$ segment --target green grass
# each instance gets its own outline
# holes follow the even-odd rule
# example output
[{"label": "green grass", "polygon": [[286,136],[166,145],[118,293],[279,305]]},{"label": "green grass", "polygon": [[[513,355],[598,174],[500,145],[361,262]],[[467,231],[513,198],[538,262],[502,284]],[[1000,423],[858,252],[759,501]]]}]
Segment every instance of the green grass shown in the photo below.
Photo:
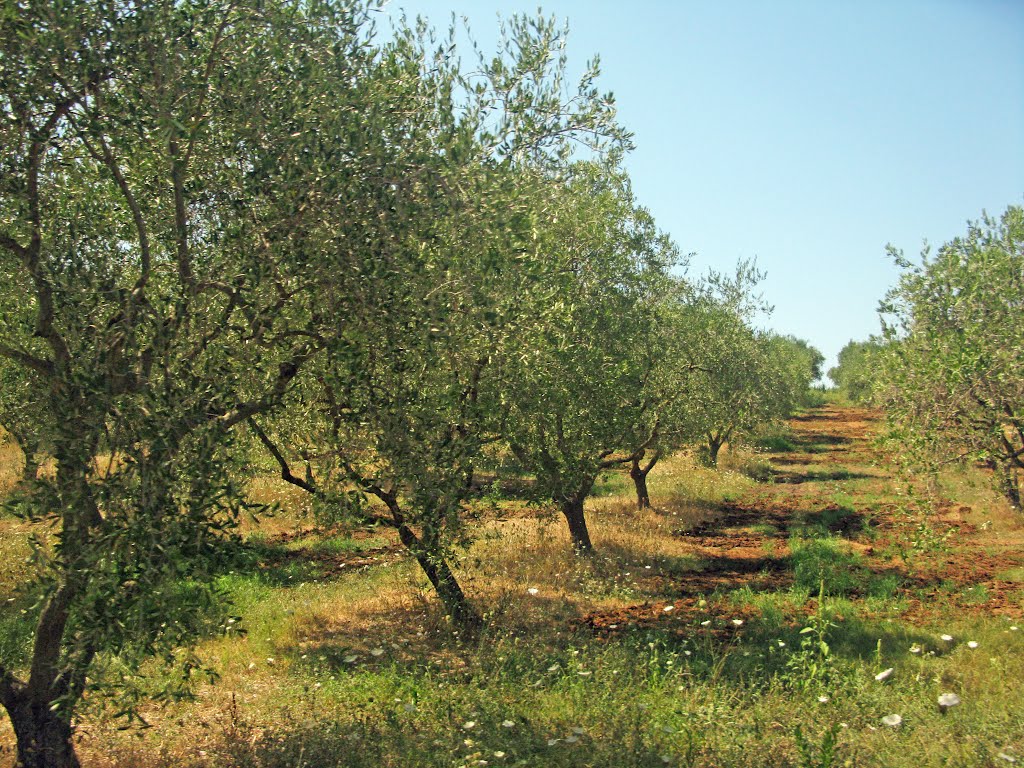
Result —
[{"label": "green grass", "polygon": [[[924,582],[908,593],[898,562],[882,556],[892,531],[881,525],[879,542],[855,521],[882,514],[894,496],[881,480],[864,480],[867,466],[808,466],[809,480],[801,485],[759,484],[735,469],[758,455],[736,450],[717,471],[698,466],[685,454],[664,460],[649,477],[655,510],[636,512],[629,479],[619,472],[606,477],[588,513],[599,555],[582,562],[568,553],[562,521],[517,503],[496,521],[481,515],[475,544],[454,556],[462,584],[491,622],[475,642],[455,637],[411,560],[324,573],[320,556],[356,557],[392,541],[378,530],[354,535],[316,532],[273,545],[293,510],[286,498],[266,537],[252,536],[231,570],[216,581],[239,619],[203,640],[197,653],[222,676],[215,684],[198,686],[196,699],[144,710],[153,728],[125,733],[111,713],[93,701],[82,724],[84,764],[107,768],[326,768],[330,766],[436,768],[480,766],[734,767],[877,766],[896,768],[1011,765],[999,753],[1024,761],[1024,628],[983,612],[995,593],[977,584]],[[15,601],[0,605],[0,661],[23,668],[31,626],[31,602],[13,591],[24,577],[27,527],[0,520],[0,598]],[[729,571],[730,539],[704,549],[680,532],[726,515],[736,500],[744,511],[790,504],[791,518],[738,520],[718,533],[734,537],[757,571],[744,580]],[[944,691],[960,694],[963,704],[942,716],[935,701]],[[924,619],[906,617],[921,602],[936,609]],[[904,718],[898,730],[882,724],[891,713]],[[595,615],[605,616],[604,631],[590,629]],[[962,613],[947,607],[954,599],[973,608]],[[153,668],[155,689],[167,672]],[[1015,568],[997,577],[1020,581]],[[875,676],[891,667],[893,675],[882,683]],[[268,480],[261,493],[278,493]]]}]

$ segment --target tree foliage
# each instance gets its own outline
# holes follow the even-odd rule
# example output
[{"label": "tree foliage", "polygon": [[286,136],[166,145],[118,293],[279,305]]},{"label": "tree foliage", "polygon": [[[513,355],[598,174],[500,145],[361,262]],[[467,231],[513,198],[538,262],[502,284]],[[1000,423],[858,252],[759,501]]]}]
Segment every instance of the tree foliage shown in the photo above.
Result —
[{"label": "tree foliage", "polygon": [[883,401],[901,443],[912,457],[927,464],[969,459],[991,464],[1009,501],[1019,507],[1021,475],[1024,462],[1024,325],[1019,321],[1024,304],[1024,207],[1010,206],[998,220],[985,216],[980,222],[970,223],[966,234],[942,246],[933,257],[926,249],[917,265],[892,248],[890,253],[903,271],[897,286],[889,293],[882,307],[889,346],[885,358]]},{"label": "tree foliage", "polygon": [[877,338],[871,338],[866,341],[851,341],[839,352],[837,365],[828,371],[828,375],[841,394],[851,402],[864,405],[871,403],[874,389],[879,375],[884,342]]},{"label": "tree foliage", "polygon": [[245,500],[229,469],[233,426],[274,406],[321,342],[300,289],[319,275],[308,268],[313,256],[347,241],[346,198],[371,178],[355,138],[368,110],[363,74],[373,63],[363,33],[365,9],[271,3],[143,3],[112,1],[7,5],[0,22],[0,163],[0,260],[15,287],[0,297],[0,352],[30,390],[27,401],[38,408],[40,433],[55,461],[55,473],[38,479],[29,499],[29,513],[53,525],[52,545],[39,550],[42,595],[35,638],[23,674],[0,666],[0,697],[17,732],[19,765],[77,765],[70,739],[72,714],[96,665],[116,655],[128,673],[155,652],[187,674],[197,663],[183,648],[203,623],[195,620],[210,603],[208,583],[225,532]]}]

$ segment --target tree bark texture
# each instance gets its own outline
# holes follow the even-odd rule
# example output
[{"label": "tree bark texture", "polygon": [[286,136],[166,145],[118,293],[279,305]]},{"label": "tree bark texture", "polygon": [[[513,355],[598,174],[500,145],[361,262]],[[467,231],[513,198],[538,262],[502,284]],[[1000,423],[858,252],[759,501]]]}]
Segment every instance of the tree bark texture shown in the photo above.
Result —
[{"label": "tree bark texture", "polygon": [[719,451],[724,443],[724,440],[709,437],[708,444],[708,458],[710,466],[717,467]]},{"label": "tree bark texture", "polygon": [[16,737],[17,747],[16,768],[81,768],[75,752],[72,740],[73,729],[70,723],[51,709],[53,702],[36,700],[25,692],[15,695],[14,700],[7,708]]},{"label": "tree bark texture", "polygon": [[646,474],[640,466],[638,460],[634,459],[630,472],[630,476],[634,483],[636,493],[638,510],[650,509],[651,504],[646,479]]},{"label": "tree bark texture", "polygon": [[567,521],[574,551],[581,555],[587,555],[593,552],[593,546],[590,538],[584,513],[584,501],[585,495],[576,495],[561,502],[561,510]]}]

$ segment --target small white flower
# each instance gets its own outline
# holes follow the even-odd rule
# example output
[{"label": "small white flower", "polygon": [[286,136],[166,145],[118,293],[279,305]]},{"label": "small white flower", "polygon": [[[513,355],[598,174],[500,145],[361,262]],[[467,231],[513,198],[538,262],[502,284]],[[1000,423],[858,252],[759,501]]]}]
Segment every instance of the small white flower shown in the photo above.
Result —
[{"label": "small white flower", "polygon": [[968,641],[967,646],[971,649],[975,649],[979,647],[979,643],[976,641]]},{"label": "small white flower", "polygon": [[940,710],[944,713],[949,709],[960,704],[961,700],[957,694],[953,693],[944,693],[938,696],[938,703]]},{"label": "small white flower", "polygon": [[786,643],[785,642],[781,640],[776,640],[777,644],[779,648],[781,648],[785,647]]},{"label": "small white flower", "polygon": [[940,634],[940,639],[948,643],[953,641],[954,640],[953,636],[952,636],[948,634],[942,634],[941,636]]},{"label": "small white flower", "polygon": [[273,657],[269,657],[265,660],[267,664],[272,666],[275,664],[275,660]]},{"label": "small white flower", "polygon": [[473,729],[477,725],[476,721],[469,720],[463,723],[462,728],[465,730],[469,730]]},{"label": "small white flower", "polygon": [[494,757],[500,759],[504,758],[507,754],[503,751],[495,751],[493,754]]},{"label": "small white flower", "polygon": [[876,681],[883,682],[888,679],[892,676],[894,672],[894,668],[888,668],[875,675]]},{"label": "small white flower", "polygon": [[514,721],[512,721],[507,719],[503,721],[502,720],[501,726],[505,728],[513,728],[515,725]]},{"label": "small white flower", "polygon": [[733,625],[738,627],[743,625],[744,621],[741,619],[733,619],[732,622]]},{"label": "small white flower", "polygon": [[693,653],[689,650],[684,650],[684,655],[687,656],[691,656],[692,654]]},{"label": "small white flower", "polygon": [[819,703],[827,703],[831,700],[830,699],[827,695],[820,695],[817,699]]},{"label": "small white flower", "polygon": [[535,596],[539,593],[539,589],[535,587],[530,587],[527,591],[530,595]]},{"label": "small white flower", "polygon": [[1015,625],[1009,627],[1010,631],[1018,631],[1019,629],[1019,627]]},{"label": "small white flower", "polygon": [[646,565],[644,566],[646,570],[649,570],[653,567],[650,565]]},{"label": "small white flower", "polygon": [[899,714],[891,714],[882,718],[882,723],[887,726],[892,728],[896,728],[900,726],[903,720]]},{"label": "small white flower", "polygon": [[711,624],[711,620],[706,620],[702,622],[701,621],[701,626],[703,626],[705,627],[710,625]]},{"label": "small white flower", "polygon": [[669,613],[667,612],[672,612],[675,608],[675,606],[673,605],[668,605],[663,608],[663,612]]}]

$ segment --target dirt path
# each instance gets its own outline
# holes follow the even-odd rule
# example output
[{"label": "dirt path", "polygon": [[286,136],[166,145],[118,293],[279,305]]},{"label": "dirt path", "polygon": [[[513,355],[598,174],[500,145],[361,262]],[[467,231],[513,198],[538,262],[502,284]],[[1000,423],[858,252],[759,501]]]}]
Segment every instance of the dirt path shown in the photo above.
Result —
[{"label": "dirt path", "polygon": [[846,596],[854,600],[865,596],[870,586],[888,578],[889,596],[900,600],[900,620],[921,625],[942,611],[1023,619],[1024,607],[1024,521],[1007,516],[999,525],[976,522],[985,515],[966,505],[948,501],[940,502],[929,516],[922,515],[900,495],[887,458],[873,447],[872,439],[881,427],[880,415],[865,409],[825,406],[790,421],[792,449],[765,455],[764,482],[735,502],[726,504],[696,527],[676,532],[704,566],[690,574],[676,575],[664,587],[665,601],[587,615],[583,621],[601,635],[626,626],[683,625],[698,612],[703,597],[746,587],[758,592],[788,588],[794,581],[794,560],[789,546],[793,535],[842,540],[858,579]]}]

